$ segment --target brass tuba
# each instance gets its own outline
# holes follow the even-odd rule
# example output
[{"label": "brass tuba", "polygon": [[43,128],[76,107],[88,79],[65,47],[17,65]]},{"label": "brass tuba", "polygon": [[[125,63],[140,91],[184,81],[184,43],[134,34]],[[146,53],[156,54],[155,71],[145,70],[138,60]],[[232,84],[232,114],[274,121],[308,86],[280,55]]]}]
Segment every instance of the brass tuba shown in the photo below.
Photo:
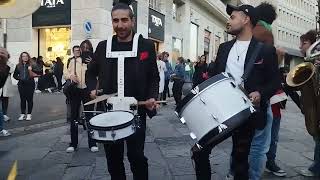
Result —
[{"label": "brass tuba", "polygon": [[286,79],[287,84],[290,86],[300,90],[301,92],[301,104],[302,110],[305,116],[305,122],[308,133],[312,136],[320,136],[320,101],[319,90],[320,86],[319,77],[319,66],[313,64],[315,59],[320,59],[320,51],[319,49],[320,45],[320,41],[317,41],[308,49],[306,58],[305,59],[306,62],[299,64],[292,69],[287,76]]}]

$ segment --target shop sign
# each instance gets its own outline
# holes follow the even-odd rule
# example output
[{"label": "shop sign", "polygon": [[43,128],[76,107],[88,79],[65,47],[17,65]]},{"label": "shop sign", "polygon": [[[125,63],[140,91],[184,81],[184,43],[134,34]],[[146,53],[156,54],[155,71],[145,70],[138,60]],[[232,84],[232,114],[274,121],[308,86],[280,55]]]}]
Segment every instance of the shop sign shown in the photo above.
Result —
[{"label": "shop sign", "polygon": [[67,25],[71,25],[71,0],[42,0],[41,2],[41,6],[32,16],[32,23],[33,27],[50,26]]},{"label": "shop sign", "polygon": [[150,8],[149,11],[149,37],[160,41],[164,41],[165,23],[165,15],[162,14]]},{"label": "shop sign", "polygon": [[64,0],[42,0],[41,5],[42,7],[53,8],[54,8],[59,5],[64,5],[64,3],[65,5]]}]

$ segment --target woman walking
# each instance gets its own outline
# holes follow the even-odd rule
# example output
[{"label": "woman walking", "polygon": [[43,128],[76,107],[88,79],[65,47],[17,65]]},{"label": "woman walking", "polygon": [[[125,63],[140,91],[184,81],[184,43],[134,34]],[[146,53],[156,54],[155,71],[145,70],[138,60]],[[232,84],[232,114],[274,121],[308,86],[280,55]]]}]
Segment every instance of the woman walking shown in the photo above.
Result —
[{"label": "woman walking", "polygon": [[167,70],[166,71],[166,66],[165,62],[162,61],[163,57],[162,59],[162,54],[159,54],[157,60],[157,64],[160,78],[159,87],[159,99],[160,101],[163,95],[165,83],[165,73]]},{"label": "woman walking", "polygon": [[[29,53],[23,51],[20,55],[19,60],[19,64],[16,66],[13,77],[17,80],[18,80],[18,88],[21,102],[20,103],[21,110],[21,114],[18,120],[23,121],[21,120],[25,120],[29,121],[32,119],[32,115],[31,115],[33,107],[33,97],[35,89],[35,84],[34,77],[38,77],[40,75],[38,75],[32,71],[32,67],[30,63],[31,58],[30,57]],[[26,111],[27,106],[28,110]]]},{"label": "woman walking", "polygon": [[14,95],[13,92],[13,87],[11,77],[11,73],[12,75],[15,69],[15,65],[10,61],[9,62],[8,60],[7,65],[9,69],[10,67],[9,74],[6,81],[4,86],[0,90],[2,106],[2,109],[4,121],[9,121],[10,119],[11,118],[7,116],[8,105],[9,103],[9,97],[12,97]]}]

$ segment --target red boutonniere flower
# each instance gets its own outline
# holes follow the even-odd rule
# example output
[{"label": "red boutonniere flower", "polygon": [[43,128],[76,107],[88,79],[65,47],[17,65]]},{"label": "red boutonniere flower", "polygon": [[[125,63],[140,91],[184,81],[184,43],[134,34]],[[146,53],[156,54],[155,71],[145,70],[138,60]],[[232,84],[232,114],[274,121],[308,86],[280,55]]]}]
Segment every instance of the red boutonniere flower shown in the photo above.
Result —
[{"label": "red boutonniere flower", "polygon": [[140,54],[140,61],[144,61],[145,60],[149,57],[149,53],[146,51],[142,52]]}]

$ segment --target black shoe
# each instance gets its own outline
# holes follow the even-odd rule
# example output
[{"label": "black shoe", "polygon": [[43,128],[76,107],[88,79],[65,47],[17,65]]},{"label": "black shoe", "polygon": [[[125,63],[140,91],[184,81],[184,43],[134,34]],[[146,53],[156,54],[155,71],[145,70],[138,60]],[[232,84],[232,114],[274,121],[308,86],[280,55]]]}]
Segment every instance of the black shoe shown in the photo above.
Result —
[{"label": "black shoe", "polygon": [[266,166],[266,171],[269,172],[270,172],[279,177],[283,177],[287,175],[287,173],[278,166],[275,162],[276,161],[267,161]]}]

